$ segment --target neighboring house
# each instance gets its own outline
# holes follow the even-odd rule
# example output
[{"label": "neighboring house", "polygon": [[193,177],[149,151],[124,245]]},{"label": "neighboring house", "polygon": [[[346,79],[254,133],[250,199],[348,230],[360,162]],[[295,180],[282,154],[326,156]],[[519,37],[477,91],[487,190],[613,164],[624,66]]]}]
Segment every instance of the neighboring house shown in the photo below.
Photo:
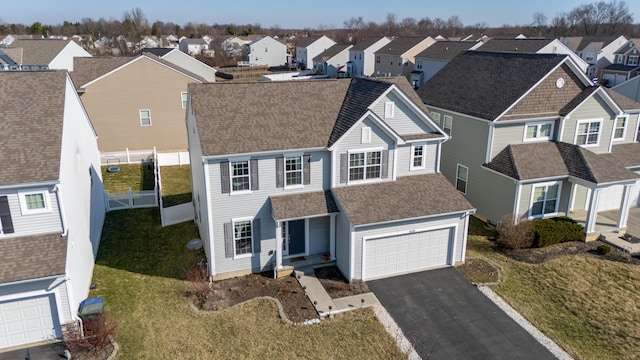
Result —
[{"label": "neighboring house", "polygon": [[586,74],[590,78],[600,77],[601,70],[614,63],[614,52],[627,42],[627,38],[621,35],[617,37],[611,36],[595,36],[565,37],[559,40],[589,64]]},{"label": "neighboring house", "polygon": [[622,83],[640,74],[640,64],[639,60],[640,56],[640,39],[632,39],[628,41],[620,48],[614,52],[614,63],[604,68],[601,75],[602,80],[606,81],[605,86],[612,87]]},{"label": "neighboring house", "polygon": [[375,63],[374,68],[375,72],[375,76],[404,76],[409,79],[415,65],[415,56],[436,42],[431,36],[421,37],[402,36],[396,38],[375,52]]},{"label": "neighboring house", "polygon": [[349,51],[353,45],[347,45],[337,44],[334,45],[317,56],[313,58],[313,70],[322,74],[326,75],[331,78],[342,77],[346,77],[347,68],[346,67],[349,60]]},{"label": "neighboring house", "polygon": [[336,42],[324,35],[310,35],[305,37],[301,37],[297,42],[296,49],[296,60],[299,68],[309,70],[313,68],[313,58],[326,50],[337,43]]},{"label": "neighboring house", "polygon": [[613,87],[611,90],[616,92],[636,102],[640,103],[640,76],[636,76],[627,81],[624,82]]},{"label": "neighboring house", "polygon": [[387,37],[368,37],[361,40],[351,48],[349,50],[349,60],[347,64],[347,77],[370,76],[374,73],[374,65],[375,57],[374,53],[382,47],[389,43],[391,39]]},{"label": "neighboring house", "polygon": [[590,65],[573,51],[558,39],[544,38],[516,38],[512,39],[496,38],[488,41],[480,46],[473,49],[474,50],[493,52],[511,52],[518,53],[541,54],[551,54],[568,55],[581,70],[586,74]]},{"label": "neighboring house", "polygon": [[160,46],[166,48],[178,49],[179,45],[179,40],[177,36],[173,35],[164,35],[160,37]]},{"label": "neighboring house", "polygon": [[0,175],[0,290],[0,349],[48,340],[62,338],[64,325],[76,325],[79,304],[88,294],[105,215],[105,205],[96,135],[72,83],[66,71],[0,72],[0,109],[2,128],[0,135],[0,157],[5,160]]},{"label": "neighboring house", "polygon": [[[459,55],[417,91],[434,118],[452,138],[443,145],[442,172],[478,210],[478,214],[495,224],[508,214],[516,221],[562,215],[570,216],[573,210],[587,211],[586,231],[590,239],[594,237],[598,211],[619,210],[618,228],[625,229],[630,206],[638,206],[640,159],[640,145],[637,141],[639,104],[604,88],[593,84],[568,56],[539,54],[501,53],[470,51]],[[625,161],[611,161],[611,155],[621,156]]]},{"label": "neighboring house", "polygon": [[271,67],[282,66],[287,63],[287,49],[285,44],[269,36],[264,36],[256,39],[247,45],[247,60],[251,66],[264,65]]},{"label": "neighboring house", "polygon": [[241,56],[246,52],[248,44],[264,36],[265,35],[249,35],[247,36],[235,36],[228,38],[221,42],[221,48],[228,56],[233,57],[237,57]]},{"label": "neighboring house", "polygon": [[324,254],[334,260],[346,279],[370,279],[464,262],[468,220],[472,207],[439,172],[440,147],[447,137],[429,117],[427,111],[406,80],[401,78],[372,79],[358,78],[284,82],[225,83],[189,85],[190,103],[187,117],[193,194],[197,225],[204,243],[210,274],[217,279],[273,269],[282,269],[288,258]]},{"label": "neighboring house", "polygon": [[76,58],[75,71],[70,73],[98,135],[98,147],[101,152],[122,152],[126,150],[152,150],[155,146],[159,151],[166,152],[183,151],[187,149],[186,129],[184,124],[187,101],[187,85],[192,82],[207,82],[204,78],[161,58],[144,55],[133,57],[110,57]]},{"label": "neighboring house", "polygon": [[182,37],[179,41],[179,50],[187,54],[192,56],[201,55],[203,51],[208,50],[208,43],[204,39],[200,38],[190,38]]},{"label": "neighboring house", "polygon": [[152,48],[148,49],[144,49],[140,52],[149,56],[154,55],[161,59],[171,63],[181,68],[197,75],[208,82],[215,82],[215,75],[217,70],[206,64],[176,49],[168,48]]},{"label": "neighboring house", "polygon": [[0,48],[0,51],[11,57],[14,62],[20,66],[19,70],[63,69],[73,72],[73,59],[76,57],[91,57],[91,55],[73,40],[43,39],[22,39],[15,40],[6,48]]},{"label": "neighboring house", "polygon": [[452,41],[438,41],[415,56],[415,64],[414,69],[411,73],[410,78],[410,82],[414,88],[418,88],[432,77],[436,73],[450,61],[461,52],[474,49],[482,45],[482,42]]}]

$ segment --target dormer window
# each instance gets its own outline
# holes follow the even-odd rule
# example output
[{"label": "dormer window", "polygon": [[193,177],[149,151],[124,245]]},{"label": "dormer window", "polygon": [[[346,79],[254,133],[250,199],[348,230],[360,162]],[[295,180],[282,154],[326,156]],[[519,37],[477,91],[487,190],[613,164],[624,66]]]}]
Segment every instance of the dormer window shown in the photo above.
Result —
[{"label": "dormer window", "polygon": [[618,116],[615,121],[613,139],[616,140],[624,140],[625,134],[626,125],[627,121],[627,117],[623,116]]},{"label": "dormer window", "polygon": [[637,66],[639,62],[639,56],[629,56],[628,63],[629,66]]}]

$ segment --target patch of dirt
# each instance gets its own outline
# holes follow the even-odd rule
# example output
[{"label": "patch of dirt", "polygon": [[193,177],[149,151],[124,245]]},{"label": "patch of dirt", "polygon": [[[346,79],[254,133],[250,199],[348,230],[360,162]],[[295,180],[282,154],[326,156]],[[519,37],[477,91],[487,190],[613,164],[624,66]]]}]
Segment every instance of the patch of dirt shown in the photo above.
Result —
[{"label": "patch of dirt", "polygon": [[536,248],[512,250],[503,249],[502,252],[506,255],[516,260],[528,263],[537,264],[566,255],[580,255],[602,259],[640,265],[640,259],[629,254],[610,245],[611,251],[608,255],[599,255],[596,250],[598,246],[608,244],[598,240],[587,242],[578,242],[574,241],[557,244],[541,248]]},{"label": "patch of dirt", "polygon": [[309,319],[317,318],[318,314],[297,280],[292,276],[282,277],[274,280],[271,272],[262,274],[252,274],[240,277],[212,282],[212,290],[207,296],[201,307],[203,310],[214,311],[219,311],[233,306],[240,303],[257,297],[268,296],[276,298],[282,303],[283,309],[290,321],[297,322],[302,322]]},{"label": "patch of dirt", "polygon": [[485,260],[478,258],[467,258],[464,264],[455,267],[471,281],[475,283],[496,283],[500,280],[499,276],[499,272],[497,268]]},{"label": "patch of dirt", "polygon": [[314,269],[315,275],[332,299],[334,299],[349,296],[357,295],[370,292],[370,290],[364,281],[360,280],[353,280],[350,284],[336,266],[328,266]]},{"label": "patch of dirt", "polygon": [[96,360],[107,359],[113,354],[114,348],[112,344],[109,344],[104,347],[100,349],[91,350],[91,351],[87,350],[83,351],[82,350],[78,350],[71,352],[72,356],[71,358],[75,360]]}]

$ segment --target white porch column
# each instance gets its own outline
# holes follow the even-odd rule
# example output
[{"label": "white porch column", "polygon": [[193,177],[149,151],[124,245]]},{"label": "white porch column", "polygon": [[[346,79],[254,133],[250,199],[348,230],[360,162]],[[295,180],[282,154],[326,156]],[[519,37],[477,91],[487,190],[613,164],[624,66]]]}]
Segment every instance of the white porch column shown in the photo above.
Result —
[{"label": "white porch column", "polygon": [[336,220],[336,214],[331,214],[330,217],[330,257],[331,261],[336,259],[335,253],[336,247],[336,236],[335,232],[336,224],[335,226]]},{"label": "white porch column", "polygon": [[591,197],[589,203],[589,208],[587,213],[586,226],[586,234],[590,234],[595,232],[595,228],[597,217],[599,200],[601,189],[593,189],[591,192]]},{"label": "white porch column", "polygon": [[577,189],[578,184],[576,183],[572,183],[570,192],[571,191],[568,205],[567,206],[567,212],[566,210],[567,216],[568,216],[573,209],[575,200],[575,196]]},{"label": "white porch column", "polygon": [[629,201],[631,190],[634,185],[625,185],[622,197],[621,205],[619,210],[617,226],[619,228],[627,228],[627,223],[629,212],[630,206]]},{"label": "white porch column", "polygon": [[282,222],[280,221],[276,221],[276,269],[281,269],[282,267],[282,251],[283,247],[282,228]]}]

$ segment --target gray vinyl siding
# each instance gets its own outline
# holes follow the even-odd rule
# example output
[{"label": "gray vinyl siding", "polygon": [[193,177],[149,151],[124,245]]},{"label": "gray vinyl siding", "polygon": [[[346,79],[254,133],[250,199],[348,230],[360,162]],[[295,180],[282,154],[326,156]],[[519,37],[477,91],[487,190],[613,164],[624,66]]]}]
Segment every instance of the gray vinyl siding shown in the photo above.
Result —
[{"label": "gray vinyl siding", "polygon": [[576,133],[578,121],[585,120],[602,120],[599,142],[598,146],[584,146],[589,150],[595,153],[605,153],[609,152],[609,147],[611,140],[612,132],[614,125],[615,114],[609,108],[600,98],[591,97],[580,106],[571,114],[570,118],[565,120],[564,125],[564,130],[562,136],[562,141],[569,143],[574,144],[576,139]]},{"label": "gray vinyl siding", "polygon": [[[220,162],[228,160],[224,159],[207,162],[210,185],[209,201],[212,205],[212,213],[208,218],[212,222],[213,232],[214,261],[216,274],[222,274],[235,271],[248,270],[258,271],[271,269],[274,263],[276,246],[275,233],[276,223],[272,216],[272,211],[269,196],[274,195],[292,194],[299,192],[317,191],[329,188],[328,180],[330,157],[327,151],[304,153],[311,155],[311,183],[300,188],[286,189],[276,187],[276,158],[283,155],[257,156],[250,159],[258,159],[259,189],[248,193],[222,194],[221,189]],[[230,222],[234,219],[250,217],[261,220],[261,252],[249,258],[225,258],[224,223]],[[310,239],[318,236],[310,232]],[[317,245],[309,243],[311,248]]]},{"label": "gray vinyl siding", "polygon": [[[533,188],[538,184],[534,183],[531,183],[522,185],[521,191],[520,202],[518,210],[518,216],[521,218],[527,218],[529,214],[529,210],[531,202]],[[572,184],[565,180],[563,180],[561,184],[560,192],[560,202],[558,205],[558,210],[557,215],[560,216],[564,215],[568,215],[567,210],[568,210],[571,188]],[[541,183],[548,183],[545,181]]]},{"label": "gray vinyl siding", "polygon": [[330,217],[326,216],[326,217],[313,218],[309,219],[309,254],[320,254],[329,253],[330,249]]},{"label": "gray vinyl siding", "polygon": [[336,265],[347,279],[350,280],[351,253],[350,248],[351,224],[347,216],[342,211],[336,218]]},{"label": "gray vinyl siding", "polygon": [[485,168],[480,168],[473,172],[469,171],[468,199],[473,198],[470,202],[476,207],[478,214],[485,217],[494,222],[497,222],[506,215],[513,214],[514,205],[516,194],[516,184],[514,180],[490,171]]},{"label": "gray vinyl siding", "polygon": [[466,235],[464,231],[465,219],[461,214],[442,216],[432,218],[407,221],[403,221],[395,223],[357,227],[356,229],[353,258],[354,264],[354,278],[358,279],[362,278],[362,253],[363,237],[369,237],[419,229],[437,229],[453,225],[457,226],[455,244],[454,263],[458,261],[463,261],[462,257],[463,247]]},{"label": "gray vinyl siding", "polygon": [[[67,285],[66,280],[59,285],[57,289],[59,293],[59,297],[60,301],[59,304],[62,311],[61,318],[63,323],[69,322],[73,320],[73,317],[71,311],[71,306],[69,301]],[[85,299],[76,299],[79,302]]]},{"label": "gray vinyl siding", "polygon": [[396,172],[398,177],[408,175],[415,175],[420,174],[435,173],[437,168],[437,162],[438,142],[431,142],[427,143],[423,142],[416,142],[415,145],[425,145],[424,160],[425,168],[418,170],[410,170],[412,155],[411,151],[412,147],[412,144],[407,144],[397,148],[397,167]]},{"label": "gray vinyl siding", "polygon": [[[436,130],[430,127],[419,118],[415,111],[405,104],[397,95],[392,92],[390,92],[377,103],[373,108],[373,112],[390,127],[399,134],[416,134],[426,132],[433,132]],[[392,101],[395,105],[394,117],[390,118],[385,118],[385,103]]]},{"label": "gray vinyl siding", "polygon": [[[353,151],[371,149],[389,149],[388,160],[388,178],[391,178],[393,166],[394,152],[395,150],[391,147],[394,142],[391,138],[370,119],[366,119],[353,128],[335,144],[336,160],[333,165],[334,169],[335,179],[336,186],[343,186],[346,184],[340,184],[340,155],[349,151]],[[363,126],[371,128],[371,143],[361,143],[361,135]],[[331,178],[327,173],[327,179]]]},{"label": "gray vinyl siding", "polygon": [[[18,237],[57,232],[63,233],[62,224],[56,195],[53,191],[53,187],[40,187],[24,188],[0,191],[0,196],[7,196],[13,224],[14,228],[14,233],[6,234],[0,234],[0,237]],[[50,211],[42,213],[22,215],[18,192],[40,191],[44,189],[48,189],[48,198],[50,207]]]},{"label": "gray vinyl siding", "polygon": [[432,77],[449,62],[447,61],[441,60],[427,59],[423,59],[422,65],[423,77],[423,84],[425,83]]},{"label": "gray vinyl siding", "polygon": [[588,188],[580,185],[576,185],[576,187],[573,206],[573,210],[586,210],[587,208],[587,202]]},{"label": "gray vinyl siding", "polygon": [[199,134],[195,125],[195,120],[190,107],[187,110],[187,116],[186,120],[189,149],[192,191],[192,197],[194,205],[196,224],[199,230],[200,236],[204,243],[204,249],[208,259],[212,259],[210,252],[210,244],[211,240],[209,233],[208,222],[203,220],[208,219],[207,197],[205,186],[205,167],[208,164],[202,162],[202,153]]},{"label": "gray vinyl siding", "polygon": [[[513,145],[525,143],[524,139],[525,131],[527,123],[533,123],[548,122],[546,121],[531,121],[529,122],[507,123],[496,123],[493,134],[493,138],[491,150],[491,158],[493,158],[509,145]],[[556,139],[557,131],[556,125],[554,122],[553,131],[553,135],[552,139]],[[530,143],[534,141],[528,141],[526,143]]]}]

